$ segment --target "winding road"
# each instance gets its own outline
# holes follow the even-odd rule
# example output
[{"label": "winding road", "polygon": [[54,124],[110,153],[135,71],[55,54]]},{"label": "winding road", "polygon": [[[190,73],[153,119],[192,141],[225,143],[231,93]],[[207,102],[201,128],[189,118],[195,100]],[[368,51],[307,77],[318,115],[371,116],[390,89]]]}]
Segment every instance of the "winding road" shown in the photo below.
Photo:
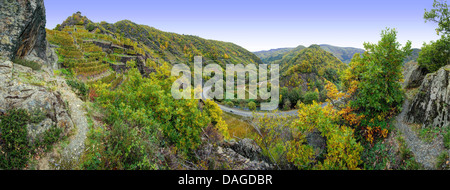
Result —
[{"label": "winding road", "polygon": [[[240,109],[232,108],[219,104],[218,105],[223,112],[225,112],[241,116],[246,117],[253,117],[253,112],[249,111],[242,110]],[[285,111],[269,112],[254,112],[256,115],[263,116],[266,114],[270,117],[287,116],[297,116],[298,114],[298,110],[293,110],[289,111]],[[207,86],[209,87],[204,87],[203,90],[202,96],[203,100],[210,99],[207,93],[211,90],[212,86]],[[321,105],[324,107],[328,104],[327,103],[325,103]]]}]

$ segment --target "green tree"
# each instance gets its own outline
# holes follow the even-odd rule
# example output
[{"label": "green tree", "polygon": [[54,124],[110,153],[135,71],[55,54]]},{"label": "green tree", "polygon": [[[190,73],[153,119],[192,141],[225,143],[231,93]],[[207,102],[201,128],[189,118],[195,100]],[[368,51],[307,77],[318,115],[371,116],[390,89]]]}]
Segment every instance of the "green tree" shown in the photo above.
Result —
[{"label": "green tree", "polygon": [[288,99],[286,99],[284,103],[283,108],[285,110],[289,110],[291,107],[291,101]]},{"label": "green tree", "polygon": [[358,68],[357,71],[361,71],[363,73],[356,73],[357,77],[359,81],[358,86],[358,91],[355,98],[351,103],[352,107],[358,110],[366,116],[367,121],[366,125],[379,125],[371,119],[377,119],[381,121],[388,119],[389,113],[398,112],[401,108],[402,103],[404,99],[403,92],[399,83],[402,78],[402,65],[404,58],[411,53],[411,43],[409,40],[402,49],[399,42],[397,42],[397,33],[395,29],[388,29],[383,31],[381,35],[382,39],[376,44],[365,43],[364,45],[366,50],[362,58],[357,60],[362,63],[355,66],[364,67],[363,69]]},{"label": "green tree", "polygon": [[419,54],[418,60],[419,66],[426,68],[430,72],[435,72],[441,67],[450,63],[450,29],[450,15],[446,1],[439,1],[435,0],[433,4],[434,9],[431,9],[429,12],[425,10],[424,18],[425,22],[430,21],[438,23],[438,27],[436,30],[438,35],[442,33],[441,39],[434,42],[433,41],[428,44],[424,43],[422,50]]},{"label": "green tree", "polygon": [[450,30],[450,14],[448,8],[448,6],[446,0],[435,0],[433,4],[433,8],[435,8],[428,11],[425,10],[425,12],[424,16],[425,22],[430,21],[438,23],[438,27],[436,30],[438,34],[441,32],[445,34],[449,34]]},{"label": "green tree", "polygon": [[308,104],[312,104],[314,100],[315,101],[317,102],[319,98],[319,94],[317,92],[309,91],[305,93],[303,99],[303,103]]},{"label": "green tree", "polygon": [[420,66],[426,68],[429,72],[433,72],[437,71],[440,67],[450,64],[450,37],[447,35],[443,35],[440,39],[435,42],[431,41],[429,45],[425,43],[424,44],[420,53],[419,52],[418,62]]},{"label": "green tree", "polygon": [[251,100],[248,104],[248,108],[253,111],[256,110],[256,103],[252,101]]}]

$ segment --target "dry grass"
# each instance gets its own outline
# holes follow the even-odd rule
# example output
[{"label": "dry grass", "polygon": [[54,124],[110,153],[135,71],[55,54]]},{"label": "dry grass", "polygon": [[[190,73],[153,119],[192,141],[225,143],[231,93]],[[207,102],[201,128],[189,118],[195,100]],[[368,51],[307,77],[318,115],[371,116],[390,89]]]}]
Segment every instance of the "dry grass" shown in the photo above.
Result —
[{"label": "dry grass", "polygon": [[246,138],[254,139],[256,138],[256,134],[253,127],[246,121],[242,118],[242,117],[226,113],[223,113],[222,116],[224,120],[227,124],[228,126],[228,130],[231,138],[237,138],[241,139]]},{"label": "dry grass", "polygon": [[419,93],[420,90],[418,86],[417,88],[407,89],[405,90],[406,98],[409,100],[413,100],[417,93]]}]

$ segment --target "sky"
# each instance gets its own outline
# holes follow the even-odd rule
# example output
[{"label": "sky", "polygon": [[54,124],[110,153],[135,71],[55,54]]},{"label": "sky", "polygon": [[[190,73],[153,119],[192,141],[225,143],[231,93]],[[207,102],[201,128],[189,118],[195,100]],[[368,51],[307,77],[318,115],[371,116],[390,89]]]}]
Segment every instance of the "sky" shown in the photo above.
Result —
[{"label": "sky", "polygon": [[250,51],[256,51],[287,47],[295,47],[299,45],[308,46],[312,44],[328,44],[337,46],[363,48],[363,42],[377,43],[380,39],[381,31],[387,28],[396,28],[398,32],[397,39],[403,45],[410,39],[414,48],[421,48],[423,43],[438,39],[435,29],[438,24],[431,22],[425,23],[423,17],[425,9],[430,10],[434,0],[291,0],[188,0],[119,0],[44,0],[47,17],[47,28],[52,29],[74,13],[78,11],[94,22],[104,21],[111,23],[127,19],[139,24],[151,26],[164,31],[198,36],[203,38],[231,42],[236,44]]}]

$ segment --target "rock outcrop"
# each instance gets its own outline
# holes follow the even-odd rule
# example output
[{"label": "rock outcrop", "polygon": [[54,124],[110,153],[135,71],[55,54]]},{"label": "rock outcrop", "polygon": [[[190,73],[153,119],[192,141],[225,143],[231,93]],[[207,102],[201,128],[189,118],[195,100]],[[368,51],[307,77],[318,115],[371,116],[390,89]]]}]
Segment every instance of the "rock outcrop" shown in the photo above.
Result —
[{"label": "rock outcrop", "polygon": [[263,160],[261,159],[262,151],[261,149],[253,140],[246,138],[237,142],[235,141],[231,141],[226,143],[226,147],[229,148],[230,148],[235,152],[243,156],[244,157],[249,159],[253,161],[255,160],[258,161]]},{"label": "rock outcrop", "polygon": [[19,0],[15,1],[11,0],[2,0],[0,4],[0,56],[10,59],[19,58],[24,58],[30,55],[41,59],[44,64],[47,60],[47,50],[48,44],[46,40],[46,33],[45,29],[46,21],[45,9],[43,0]]},{"label": "rock outcrop", "polygon": [[437,72],[428,74],[423,80],[419,89],[419,91],[415,96],[409,107],[405,120],[410,123],[417,123],[422,124],[425,126],[431,126],[443,127],[450,126],[450,65],[447,65],[438,70]]},{"label": "rock outcrop", "polygon": [[15,64],[10,61],[0,61],[0,110],[20,109],[24,109],[31,113],[35,112],[37,110],[46,117],[38,124],[29,124],[27,127],[30,141],[32,141],[39,135],[46,131],[53,126],[56,126],[62,129],[66,135],[73,127],[73,123],[69,114],[66,110],[65,104],[58,92],[51,90],[51,85],[58,86],[52,77],[53,73],[43,71],[35,72],[30,68]]},{"label": "rock outcrop", "polygon": [[415,62],[410,62],[405,64],[403,73],[404,77],[404,82],[402,83],[402,87],[405,89],[416,88],[420,86],[421,85],[424,78],[427,73],[426,69],[422,68]]}]

